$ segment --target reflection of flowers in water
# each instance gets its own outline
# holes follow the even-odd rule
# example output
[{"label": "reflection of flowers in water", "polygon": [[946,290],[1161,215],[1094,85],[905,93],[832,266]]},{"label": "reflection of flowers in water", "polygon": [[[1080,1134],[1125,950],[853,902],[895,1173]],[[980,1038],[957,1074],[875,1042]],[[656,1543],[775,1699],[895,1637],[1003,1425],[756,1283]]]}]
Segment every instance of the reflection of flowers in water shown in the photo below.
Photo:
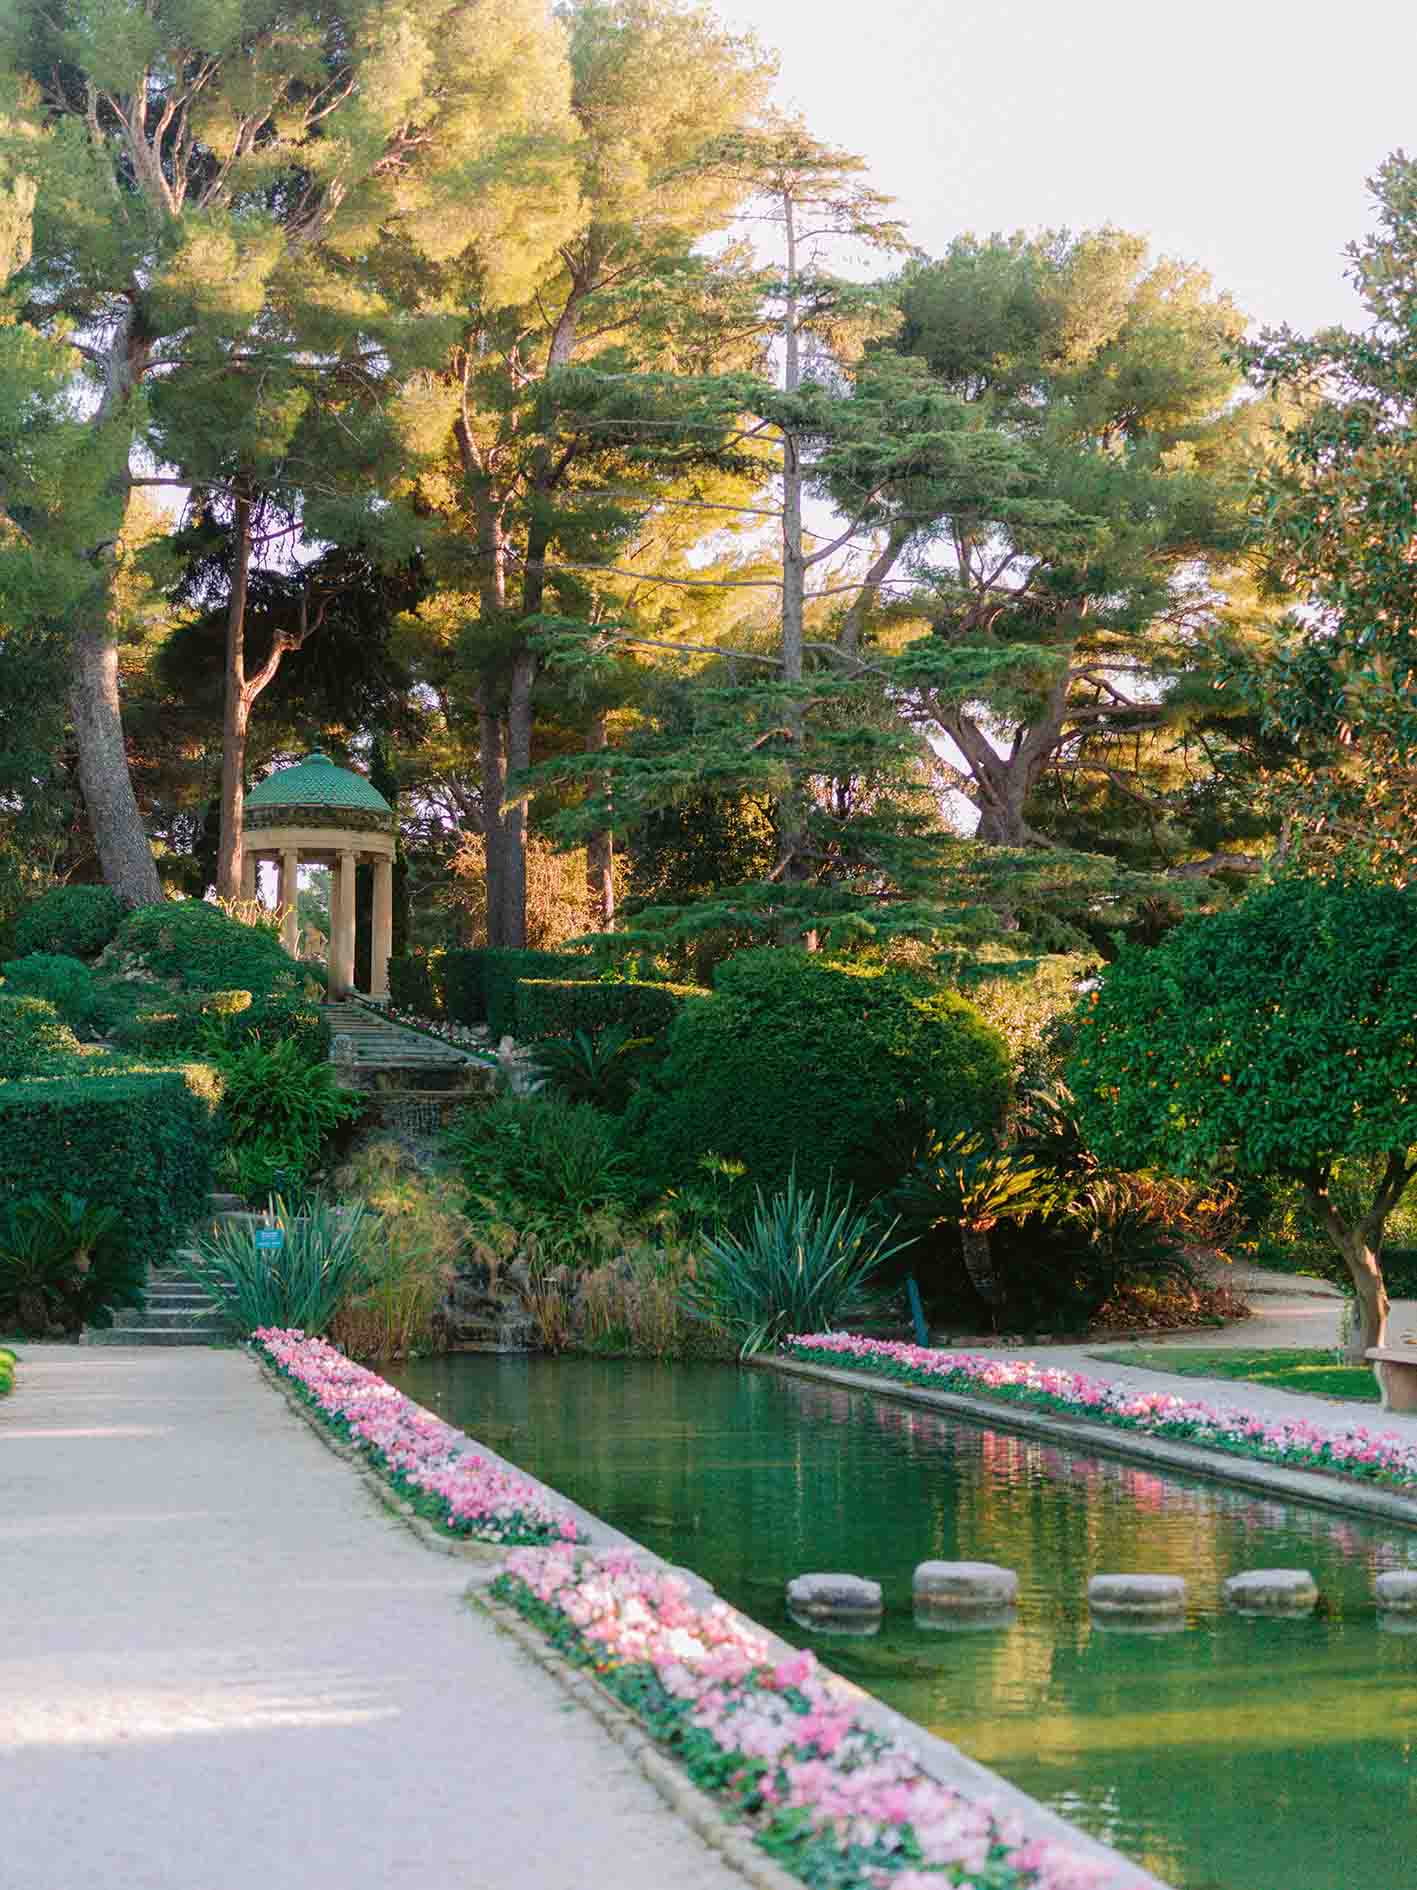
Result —
[{"label": "reflection of flowers in water", "polygon": [[516,1550],[492,1591],[583,1659],[619,1698],[653,1721],[655,1736],[686,1762],[696,1782],[732,1804],[772,1855],[811,1882],[858,1885],[860,1890],[966,1890],[1124,1890],[1141,1882],[1127,1865],[1053,1838],[1029,1840],[987,1800],[969,1798],[927,1775],[909,1748],[859,1718],[851,1695],[805,1651],[775,1665],[763,1636],[720,1602],[698,1609],[683,1581],[620,1550],[578,1560],[570,1549]]},{"label": "reflection of flowers in water", "polygon": [[[1034,1361],[994,1359],[838,1334],[793,1336],[787,1350],[796,1357],[862,1368],[905,1382],[1003,1398],[1274,1461],[1417,1487],[1417,1449],[1393,1433],[1375,1433],[1356,1425],[1328,1430],[1301,1418],[1275,1418],[1164,1393],[1138,1393]],[[1209,1489],[1037,1440],[984,1429],[977,1432],[980,1459],[994,1481],[1023,1484],[1044,1475],[1051,1481],[1083,1486],[1090,1494],[1111,1492],[1142,1512],[1159,1517],[1215,1517],[1252,1532],[1300,1534],[1330,1542],[1342,1557],[1376,1569],[1417,1565],[1417,1544],[1375,1535],[1349,1521],[1275,1499],[1237,1491]],[[950,1453],[962,1434],[959,1420],[884,1401],[871,1401],[870,1419],[877,1428]],[[827,1409],[838,1422],[850,1411],[851,1394],[836,1386],[812,1386],[805,1407]]]}]

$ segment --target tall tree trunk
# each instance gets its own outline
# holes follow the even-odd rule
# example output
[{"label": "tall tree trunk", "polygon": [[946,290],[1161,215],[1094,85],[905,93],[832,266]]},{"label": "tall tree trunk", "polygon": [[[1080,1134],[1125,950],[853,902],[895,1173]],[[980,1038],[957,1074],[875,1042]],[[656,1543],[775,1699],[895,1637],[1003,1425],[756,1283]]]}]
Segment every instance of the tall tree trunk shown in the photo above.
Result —
[{"label": "tall tree trunk", "polygon": [[1398,1203],[1412,1177],[1404,1151],[1388,1154],[1386,1169],[1367,1213],[1352,1225],[1340,1214],[1330,1195],[1328,1170],[1316,1169],[1303,1178],[1304,1191],[1310,1205],[1346,1264],[1354,1286],[1357,1311],[1344,1349],[1347,1362],[1362,1365],[1367,1349],[1385,1345],[1390,1302],[1382,1275],[1380,1255],[1387,1218]]},{"label": "tall tree trunk", "polygon": [[74,642],[71,673],[70,700],[75,729],[79,779],[105,882],[129,905],[160,903],[164,894],[138,807],[127,760],[118,685],[118,652],[105,624],[79,633]]},{"label": "tall tree trunk", "polygon": [[[802,683],[805,621],[806,556],[803,537],[803,473],[799,438],[789,425],[782,428],[783,461],[781,662],[783,679],[790,687]],[[789,785],[780,799],[778,813],[778,878],[785,884],[800,883],[808,876],[806,783],[801,772],[806,723],[801,701],[789,698],[784,720],[787,728]],[[784,389],[789,394],[796,392],[801,382],[796,230],[793,201],[789,193],[783,200],[786,253],[786,290],[784,324]],[[785,942],[805,942],[810,950],[816,946],[815,934],[804,935],[789,923],[782,934]]]},{"label": "tall tree trunk", "polygon": [[[526,853],[527,819],[526,802],[518,801],[504,810],[504,925],[509,946],[523,950],[527,943],[527,876]],[[524,650],[514,661],[510,686],[507,721],[507,761],[509,778],[524,772],[531,764],[532,702],[537,663],[534,654]]]},{"label": "tall tree trunk", "polygon": [[226,626],[224,708],[219,841],[216,886],[218,897],[235,902],[241,898],[244,856],[244,778],[252,697],[247,688],[244,639],[251,547],[251,499],[244,493],[235,500],[234,535],[234,559]]},{"label": "tall tree trunk", "polygon": [[503,807],[506,778],[506,725],[483,685],[478,692],[479,742],[488,946],[504,949],[509,942],[504,934],[505,886]]},{"label": "tall tree trunk", "polygon": [[1361,1365],[1368,1348],[1385,1346],[1390,1303],[1382,1275],[1379,1254],[1360,1228],[1351,1232],[1340,1249],[1354,1284],[1356,1304],[1356,1313],[1345,1345],[1345,1358],[1349,1363]]},{"label": "tall tree trunk", "polygon": [[[593,910],[601,931],[610,932],[615,928],[614,850],[613,830],[607,826],[590,834],[587,843],[587,867],[588,887]],[[594,716],[586,743],[590,750],[605,750],[608,746],[607,718],[603,709]]]},{"label": "tall tree trunk", "polygon": [[[74,721],[80,783],[105,883],[130,905],[159,903],[164,895],[141,817],[127,760],[118,683],[118,657],[107,616],[111,595],[111,569],[93,609],[96,620],[77,632],[74,640],[70,681],[70,703]],[[115,450],[101,437],[105,428],[118,420],[145,368],[150,348],[131,305],[110,344],[105,392],[94,420],[98,451]],[[126,507],[131,431],[120,428],[121,447],[115,451],[116,540]],[[105,557],[101,547],[94,552],[96,562]]]}]

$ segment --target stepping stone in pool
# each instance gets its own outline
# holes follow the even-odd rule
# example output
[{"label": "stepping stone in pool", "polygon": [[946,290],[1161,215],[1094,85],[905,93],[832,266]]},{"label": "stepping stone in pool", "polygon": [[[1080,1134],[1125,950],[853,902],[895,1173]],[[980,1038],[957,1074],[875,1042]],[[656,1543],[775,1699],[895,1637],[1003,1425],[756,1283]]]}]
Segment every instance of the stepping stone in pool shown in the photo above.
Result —
[{"label": "stepping stone in pool", "polygon": [[1391,1570],[1379,1573],[1375,1580],[1375,1593],[1379,1609],[1392,1615],[1417,1616],[1417,1570]]},{"label": "stepping stone in pool", "polygon": [[1225,1580],[1224,1591],[1226,1601],[1236,1611],[1243,1614],[1309,1614],[1319,1600],[1317,1586],[1311,1571],[1299,1569],[1258,1569],[1243,1572]]},{"label": "stepping stone in pool", "polygon": [[819,1630],[870,1634],[878,1631],[883,1610],[882,1589],[878,1582],[846,1573],[819,1572],[800,1575],[788,1583],[786,1595],[789,1614],[798,1625]]},{"label": "stepping stone in pool", "polygon": [[915,1609],[921,1615],[973,1615],[981,1612],[996,1613],[1011,1611],[1018,1598],[1018,1578],[1015,1571],[991,1563],[970,1561],[925,1561],[914,1570],[912,1590]]},{"label": "stepping stone in pool", "polygon": [[1092,1613],[1101,1621],[1116,1621],[1125,1625],[1140,1625],[1183,1618],[1186,1604],[1186,1585],[1182,1577],[1171,1574],[1099,1574],[1089,1582],[1088,1599]]}]

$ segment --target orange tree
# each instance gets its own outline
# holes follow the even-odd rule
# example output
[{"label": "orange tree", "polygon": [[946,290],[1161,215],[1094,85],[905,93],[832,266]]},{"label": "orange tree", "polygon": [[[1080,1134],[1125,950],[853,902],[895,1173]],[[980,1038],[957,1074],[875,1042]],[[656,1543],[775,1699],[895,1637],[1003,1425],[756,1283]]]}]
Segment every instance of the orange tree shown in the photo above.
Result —
[{"label": "orange tree", "polygon": [[[1124,952],[1083,1007],[1068,1068],[1083,1133],[1101,1161],[1127,1169],[1155,1166],[1178,1174],[1298,1181],[1352,1277],[1359,1312],[1349,1344],[1350,1360],[1384,1341],[1388,1306],[1380,1262],[1385,1225],[1417,1167],[1417,891],[1343,875],[1322,879],[1291,874],[1277,879],[1226,913],[1183,922],[1152,949]],[[1364,1177],[1357,1208],[1348,1200],[1353,1175]]]}]

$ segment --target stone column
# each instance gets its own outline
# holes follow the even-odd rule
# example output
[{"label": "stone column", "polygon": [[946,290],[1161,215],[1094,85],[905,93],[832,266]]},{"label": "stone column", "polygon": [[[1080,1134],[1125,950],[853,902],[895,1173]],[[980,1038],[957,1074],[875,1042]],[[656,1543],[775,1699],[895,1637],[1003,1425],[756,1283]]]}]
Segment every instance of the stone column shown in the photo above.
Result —
[{"label": "stone column", "polygon": [[330,956],[330,992],[332,996],[348,992],[353,987],[355,955],[355,891],[356,857],[354,851],[340,851],[333,892]]},{"label": "stone column", "polygon": [[249,902],[256,898],[258,858],[252,847],[246,846],[243,850],[243,861],[241,887],[241,897],[244,902]]},{"label": "stone column", "polygon": [[297,848],[286,847],[281,851],[278,898],[278,908],[281,914],[281,942],[287,952],[293,957],[298,955],[300,929],[297,910],[299,852]]},{"label": "stone column", "polygon": [[393,859],[382,856],[376,859],[374,869],[371,951],[371,976],[370,995],[378,1000],[389,997],[388,964],[392,951],[393,929]]}]

